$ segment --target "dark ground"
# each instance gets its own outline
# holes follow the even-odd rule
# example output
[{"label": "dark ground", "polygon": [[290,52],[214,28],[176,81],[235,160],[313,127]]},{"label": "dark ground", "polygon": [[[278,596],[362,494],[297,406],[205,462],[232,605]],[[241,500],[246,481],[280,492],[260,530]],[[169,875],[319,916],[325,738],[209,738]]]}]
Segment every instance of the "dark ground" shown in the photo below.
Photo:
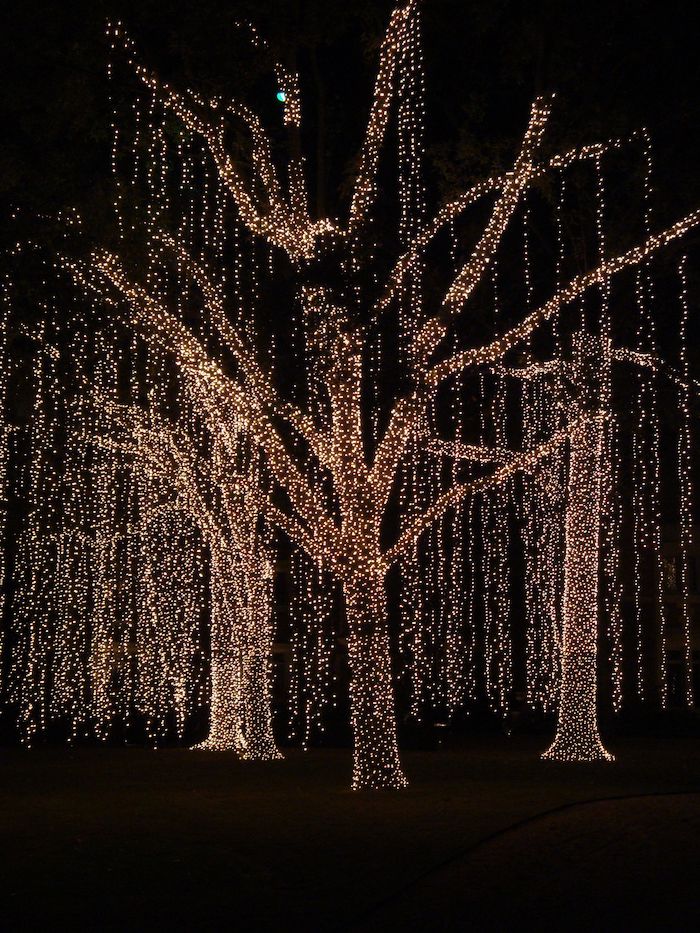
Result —
[{"label": "dark ground", "polygon": [[349,789],[349,751],[288,752],[287,761],[265,765],[242,764],[227,754],[145,749],[7,749],[0,751],[0,849],[2,856],[0,926],[3,930],[284,929],[327,930],[506,930],[517,929],[658,930],[695,927],[700,905],[700,743],[695,739],[627,739],[612,747],[619,759],[612,765],[565,766],[538,761],[541,739],[472,738],[463,748],[404,754],[411,787],[402,793],[354,794]]}]

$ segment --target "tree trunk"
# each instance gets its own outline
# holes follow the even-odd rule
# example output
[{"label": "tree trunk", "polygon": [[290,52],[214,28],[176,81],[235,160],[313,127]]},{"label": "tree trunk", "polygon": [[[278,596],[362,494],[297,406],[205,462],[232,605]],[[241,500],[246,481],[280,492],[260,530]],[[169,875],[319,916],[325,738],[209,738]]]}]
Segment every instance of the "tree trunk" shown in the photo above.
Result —
[{"label": "tree trunk", "polygon": [[209,734],[206,740],[194,747],[198,749],[221,751],[234,750],[241,758],[246,757],[246,740],[243,727],[242,670],[240,654],[240,647],[236,644],[235,633],[229,619],[225,622],[221,619],[219,607],[212,605],[210,677],[211,681],[210,716]]},{"label": "tree trunk", "polygon": [[271,675],[272,637],[271,605],[270,600],[264,598],[250,609],[251,623],[243,655],[242,676],[243,708],[245,723],[246,749],[241,756],[247,760],[267,761],[281,759],[282,755],[277,748],[273,733]]},{"label": "tree trunk", "polygon": [[390,788],[397,789],[406,786],[407,782],[402,770],[399,758],[396,728],[396,717],[391,668],[390,645],[387,623],[386,601],[383,580],[373,578],[356,578],[344,584],[344,590],[349,629],[350,699],[354,747],[352,788],[357,790]]},{"label": "tree trunk", "polygon": [[[268,592],[259,593],[254,590],[244,597],[241,593],[232,597],[238,608],[232,613],[226,599],[213,599],[211,637],[211,683],[210,728],[208,738],[195,748],[209,750],[234,750],[241,759],[263,761],[281,758],[273,737],[271,700],[270,665],[272,642],[271,600]],[[239,605],[246,597],[252,608]]]},{"label": "tree trunk", "polygon": [[601,465],[604,425],[602,419],[594,416],[572,431],[565,536],[565,562],[561,681],[557,732],[554,742],[542,757],[555,760],[572,761],[612,760],[599,738],[597,719],[597,667],[598,599],[601,476]]}]

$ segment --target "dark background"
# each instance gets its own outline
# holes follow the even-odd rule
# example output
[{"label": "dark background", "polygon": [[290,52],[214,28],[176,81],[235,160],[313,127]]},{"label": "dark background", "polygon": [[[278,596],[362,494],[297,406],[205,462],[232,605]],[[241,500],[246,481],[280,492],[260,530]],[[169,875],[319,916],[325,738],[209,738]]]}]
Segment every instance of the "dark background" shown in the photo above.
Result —
[{"label": "dark background", "polygon": [[[75,205],[98,224],[110,197],[110,107],[105,71],[108,54],[105,21],[120,19],[136,42],[142,57],[178,86],[238,95],[274,115],[274,88],[234,24],[236,19],[253,19],[285,60],[298,66],[301,74],[310,159],[323,167],[316,200],[334,215],[337,196],[346,190],[368,109],[379,43],[393,4],[384,0],[202,0],[198,3],[149,0],[74,0],[64,3],[11,2],[5,5],[0,23],[0,110],[6,138],[0,151],[0,196],[4,204],[46,212]],[[700,178],[697,165],[700,68],[692,2],[514,2],[510,0],[432,0],[423,4],[427,88],[429,193],[438,199],[508,162],[527,119],[528,106],[535,95],[555,90],[559,96],[550,134],[553,144],[577,144],[648,127],[655,141],[659,224],[676,217],[700,202]]]}]

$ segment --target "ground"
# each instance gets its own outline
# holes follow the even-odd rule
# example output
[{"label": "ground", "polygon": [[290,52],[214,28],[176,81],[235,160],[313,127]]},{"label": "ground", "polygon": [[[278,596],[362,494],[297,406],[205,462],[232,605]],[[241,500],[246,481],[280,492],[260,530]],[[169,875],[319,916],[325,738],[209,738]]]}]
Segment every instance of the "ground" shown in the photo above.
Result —
[{"label": "ground", "polygon": [[695,872],[700,860],[700,740],[687,738],[626,739],[613,745],[617,762],[574,766],[539,761],[542,739],[503,737],[466,739],[461,747],[403,754],[411,786],[407,791],[357,794],[349,791],[349,750],[290,751],[285,761],[261,765],[237,762],[231,754],[131,748],[0,750],[0,843],[4,866],[0,875],[0,930],[238,930],[301,929],[308,931],[473,930],[658,930],[695,925],[698,907]]}]

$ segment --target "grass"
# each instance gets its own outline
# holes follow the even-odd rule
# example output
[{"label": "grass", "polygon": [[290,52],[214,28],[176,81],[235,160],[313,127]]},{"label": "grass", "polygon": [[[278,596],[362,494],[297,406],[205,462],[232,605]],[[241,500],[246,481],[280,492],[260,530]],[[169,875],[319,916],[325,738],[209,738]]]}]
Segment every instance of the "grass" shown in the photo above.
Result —
[{"label": "grass", "polygon": [[692,793],[700,791],[700,744],[695,738],[628,739],[613,746],[617,762],[572,766],[539,761],[542,742],[526,737],[479,738],[465,741],[463,747],[403,754],[411,785],[407,791],[357,794],[349,791],[350,755],[348,750],[289,751],[285,761],[267,764],[240,763],[227,753],[111,748],[0,750],[0,844],[5,866],[0,884],[1,929],[141,930],[153,928],[203,930],[304,928],[310,931],[361,928],[376,916],[389,917],[376,928],[390,929],[393,906],[407,899],[417,878],[434,878],[460,862],[485,838],[564,805],[603,798],[662,793]]}]

